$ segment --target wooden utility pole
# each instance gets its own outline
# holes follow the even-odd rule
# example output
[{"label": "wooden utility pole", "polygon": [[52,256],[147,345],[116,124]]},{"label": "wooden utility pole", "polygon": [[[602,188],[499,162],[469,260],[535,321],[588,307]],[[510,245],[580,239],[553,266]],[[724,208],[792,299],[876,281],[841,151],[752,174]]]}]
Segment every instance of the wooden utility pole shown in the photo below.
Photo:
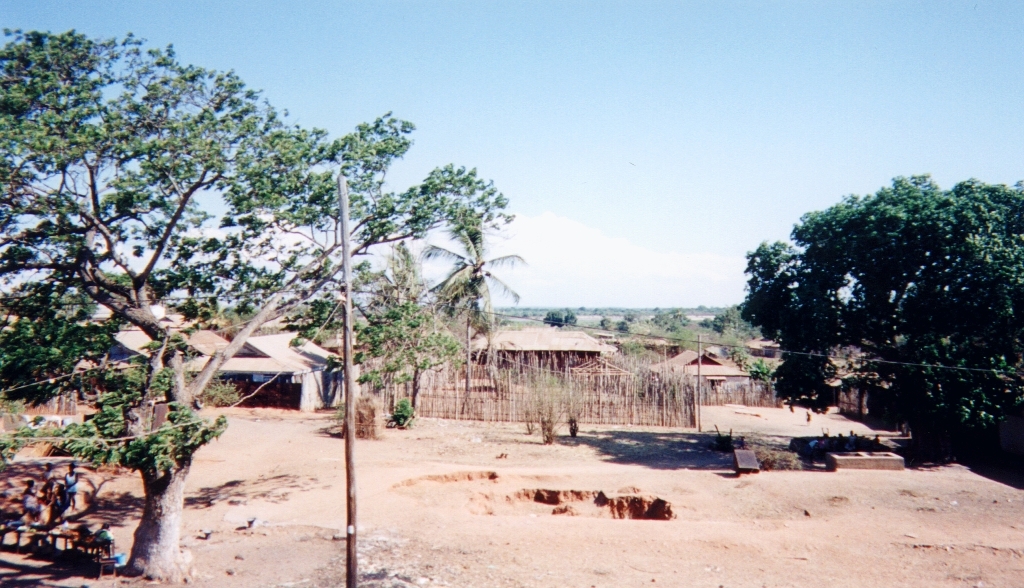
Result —
[{"label": "wooden utility pole", "polygon": [[702,432],[701,421],[701,413],[700,397],[702,386],[702,381],[701,370],[703,353],[702,340],[702,336],[698,333],[698,347],[697,370],[697,384],[695,396],[695,418],[698,432]]},{"label": "wooden utility pole", "polygon": [[355,401],[356,388],[353,370],[353,316],[351,295],[352,289],[351,257],[349,227],[349,209],[347,180],[343,174],[339,173],[338,181],[340,224],[343,258],[344,333],[343,340],[345,423],[345,449],[347,504],[347,535],[346,588],[356,588],[358,581],[357,567],[356,504],[356,482],[354,458],[355,426]]}]

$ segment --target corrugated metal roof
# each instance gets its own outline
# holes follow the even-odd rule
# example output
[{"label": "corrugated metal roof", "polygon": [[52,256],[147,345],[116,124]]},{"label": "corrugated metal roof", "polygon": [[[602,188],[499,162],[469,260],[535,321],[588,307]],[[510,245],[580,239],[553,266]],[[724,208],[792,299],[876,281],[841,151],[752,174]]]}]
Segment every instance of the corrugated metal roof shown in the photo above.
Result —
[{"label": "corrugated metal roof", "polygon": [[227,373],[301,373],[322,369],[326,366],[328,357],[333,354],[309,341],[298,347],[291,347],[291,341],[295,339],[295,333],[280,334],[250,337],[247,341],[248,345],[263,353],[267,357],[234,357],[226,362],[219,371]]},{"label": "corrugated metal roof", "polygon": [[[309,341],[298,347],[292,347],[291,342],[295,337],[294,332],[274,335],[256,336],[249,337],[243,350],[239,354],[225,362],[220,371],[226,373],[303,373],[324,368],[331,353]],[[229,341],[212,331],[199,331],[189,336],[188,343],[203,356],[191,360],[188,364],[188,369],[198,371],[207,363],[209,356],[226,347]],[[134,353],[148,355],[145,346],[152,340],[139,329],[126,329],[116,334],[115,338],[119,344]]]}]

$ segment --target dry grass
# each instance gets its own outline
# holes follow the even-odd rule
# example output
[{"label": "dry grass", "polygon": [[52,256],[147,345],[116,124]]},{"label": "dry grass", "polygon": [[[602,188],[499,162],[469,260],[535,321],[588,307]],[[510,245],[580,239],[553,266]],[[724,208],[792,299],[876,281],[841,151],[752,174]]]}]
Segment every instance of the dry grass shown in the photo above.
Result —
[{"label": "dry grass", "polygon": [[760,441],[749,443],[751,449],[753,450],[762,470],[766,471],[799,470],[803,470],[803,463],[798,455],[794,452]]}]

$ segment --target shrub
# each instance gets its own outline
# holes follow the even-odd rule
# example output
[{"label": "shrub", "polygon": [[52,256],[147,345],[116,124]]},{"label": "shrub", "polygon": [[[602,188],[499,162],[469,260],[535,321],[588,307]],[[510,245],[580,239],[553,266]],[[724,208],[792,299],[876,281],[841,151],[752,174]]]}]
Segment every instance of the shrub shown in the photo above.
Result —
[{"label": "shrub", "polygon": [[414,410],[408,398],[402,398],[397,402],[389,421],[389,426],[394,426],[400,428],[405,428],[410,427],[414,418]]},{"label": "shrub", "polygon": [[206,388],[201,395],[200,399],[203,404],[215,407],[225,407],[232,406],[238,402],[240,398],[237,387],[234,383],[215,378]]},{"label": "shrub", "polygon": [[798,455],[793,452],[773,447],[762,445],[754,445],[753,450],[762,470],[766,471],[779,470],[803,470],[803,464]]}]

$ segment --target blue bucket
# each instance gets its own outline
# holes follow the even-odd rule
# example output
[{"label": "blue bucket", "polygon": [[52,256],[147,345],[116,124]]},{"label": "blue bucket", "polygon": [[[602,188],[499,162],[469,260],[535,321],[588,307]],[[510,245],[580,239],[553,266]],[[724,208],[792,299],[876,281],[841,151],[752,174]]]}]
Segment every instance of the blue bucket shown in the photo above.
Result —
[{"label": "blue bucket", "polygon": [[118,567],[122,567],[126,565],[127,561],[127,554],[123,553],[117,553],[114,555],[115,565]]}]

